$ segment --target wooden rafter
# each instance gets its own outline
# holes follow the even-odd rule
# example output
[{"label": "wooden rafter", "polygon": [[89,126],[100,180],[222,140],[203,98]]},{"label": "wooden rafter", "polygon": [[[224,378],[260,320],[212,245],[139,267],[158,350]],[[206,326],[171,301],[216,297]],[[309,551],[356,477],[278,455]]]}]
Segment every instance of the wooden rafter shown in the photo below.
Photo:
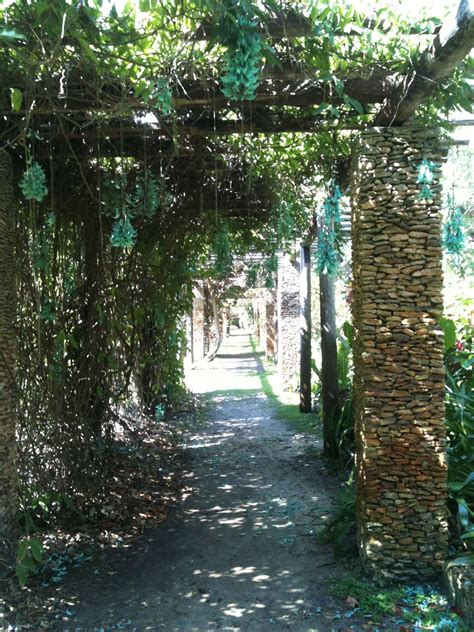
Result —
[{"label": "wooden rafter", "polygon": [[[282,14],[271,19],[266,22],[261,31],[262,35],[274,39],[285,39],[289,40],[298,38],[315,36],[315,30],[313,22],[307,17],[293,11],[286,15]],[[369,30],[377,30],[383,33],[389,33],[393,28],[389,21],[385,20],[380,21],[370,18],[365,18],[362,24],[363,28]],[[203,41],[208,41],[213,34],[214,26],[211,22],[205,21],[195,34],[195,39]],[[360,35],[360,29],[340,29],[335,31],[335,35],[341,37]],[[422,29],[410,28],[405,35],[432,35],[433,31],[428,28]],[[436,32],[440,29],[438,27],[433,30]]]},{"label": "wooden rafter", "polygon": [[446,79],[471,51],[474,45],[474,0],[461,0],[458,10],[453,20],[446,23],[434,39],[433,43],[422,55],[413,72],[401,77],[392,93],[387,99],[374,120],[375,126],[383,126],[400,125],[408,121],[422,103]]}]

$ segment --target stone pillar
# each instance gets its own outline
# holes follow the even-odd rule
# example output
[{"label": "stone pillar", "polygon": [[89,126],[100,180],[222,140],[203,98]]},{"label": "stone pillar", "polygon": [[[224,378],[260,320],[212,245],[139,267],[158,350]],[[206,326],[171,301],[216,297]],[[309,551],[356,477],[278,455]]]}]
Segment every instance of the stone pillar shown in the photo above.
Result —
[{"label": "stone pillar", "polygon": [[267,289],[262,289],[259,291],[258,304],[258,310],[259,332],[259,344],[261,348],[265,350],[267,343],[266,339],[267,337],[266,316]]},{"label": "stone pillar", "polygon": [[299,358],[300,342],[300,301],[299,278],[299,266],[298,261],[292,261],[287,253],[279,256],[277,298],[278,334],[277,366],[280,383],[283,390],[288,390],[293,386],[297,386],[300,366]]},{"label": "stone pillar", "polygon": [[302,244],[300,248],[300,386],[300,411],[307,413],[311,412],[312,404],[311,379],[312,375],[311,356],[311,269],[310,246]]},{"label": "stone pillar", "polygon": [[447,471],[445,451],[443,342],[437,323],[442,313],[442,253],[440,239],[440,200],[439,168],[431,187],[432,199],[420,199],[421,184],[417,184],[418,167],[424,158],[439,165],[445,154],[437,131],[409,128],[370,129],[361,134],[355,148],[352,179],[353,218],[352,223],[354,295],[353,304],[354,334],[354,401],[356,432],[357,503],[359,548],[367,568],[379,577],[417,580],[440,572],[447,545]]},{"label": "stone pillar", "polygon": [[192,362],[198,362],[203,358],[205,353],[204,346],[205,342],[204,329],[204,297],[201,288],[195,288],[194,293],[192,316]]},{"label": "stone pillar", "polygon": [[275,360],[276,356],[276,312],[275,308],[276,302],[275,290],[268,290],[266,295],[265,316],[265,326],[266,330],[265,343],[265,355],[268,360]]},{"label": "stone pillar", "polygon": [[15,278],[14,249],[13,175],[10,155],[5,151],[0,149],[0,578],[13,566],[15,548],[13,544],[16,521],[15,517],[18,506],[18,499],[16,461],[16,388],[14,380],[16,348],[16,336],[14,327],[15,309]]}]

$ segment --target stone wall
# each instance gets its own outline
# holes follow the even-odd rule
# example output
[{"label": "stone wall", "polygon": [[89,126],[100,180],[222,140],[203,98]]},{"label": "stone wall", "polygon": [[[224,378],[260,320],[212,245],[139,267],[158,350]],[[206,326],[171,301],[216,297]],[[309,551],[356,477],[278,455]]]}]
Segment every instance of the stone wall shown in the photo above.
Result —
[{"label": "stone wall", "polygon": [[14,242],[13,187],[13,178],[10,156],[4,150],[0,150],[0,577],[10,570],[14,560],[14,548],[13,543],[17,505],[16,440],[15,436],[16,420],[16,396],[14,378],[16,347],[16,336],[14,328],[15,306],[15,274],[13,246]]},{"label": "stone wall", "polygon": [[279,257],[277,295],[277,310],[278,332],[277,365],[280,384],[284,391],[298,386],[300,364],[299,360],[300,344],[300,300],[299,277],[299,263],[291,259],[286,253]]},{"label": "stone wall", "polygon": [[408,128],[370,129],[360,135],[353,156],[352,192],[353,212],[352,224],[353,260],[353,314],[355,333],[354,358],[354,400],[356,424],[356,449],[358,532],[360,551],[368,569],[380,576],[418,579],[440,572],[447,545],[446,480],[447,472],[445,452],[443,343],[437,322],[442,313],[442,254],[440,240],[440,168],[431,187],[432,200],[418,198],[422,184],[417,184],[418,167],[422,159],[433,161],[440,167],[445,154],[437,131]]},{"label": "stone wall", "polygon": [[276,339],[276,307],[277,299],[275,290],[268,290],[266,295],[265,316],[265,325],[266,329],[265,342],[265,355],[268,360],[276,360],[276,355],[277,344]]}]

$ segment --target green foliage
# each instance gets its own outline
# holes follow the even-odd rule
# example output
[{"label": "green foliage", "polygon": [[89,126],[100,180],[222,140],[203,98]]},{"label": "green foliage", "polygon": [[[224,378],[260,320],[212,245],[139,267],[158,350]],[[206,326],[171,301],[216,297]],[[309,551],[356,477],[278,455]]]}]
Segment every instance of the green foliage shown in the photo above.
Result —
[{"label": "green foliage", "polygon": [[318,272],[333,277],[337,275],[341,259],[341,218],[340,201],[342,194],[337,184],[332,184],[329,193],[324,202],[322,212],[320,228],[318,235],[318,246],[316,258],[316,268]]},{"label": "green foliage", "polygon": [[265,279],[265,287],[269,289],[273,288],[275,284],[275,275],[278,270],[278,257],[276,253],[272,253],[264,262]]},{"label": "green foliage", "polygon": [[160,76],[156,81],[151,94],[151,99],[155,108],[164,116],[169,116],[172,111],[172,93],[168,80]]},{"label": "green foliage", "polygon": [[41,202],[47,194],[48,190],[46,184],[46,177],[43,169],[40,164],[31,158],[27,163],[26,169],[19,184],[21,190],[26,200],[34,200]]},{"label": "green foliage", "polygon": [[444,336],[444,347],[445,353],[451,350],[454,346],[456,342],[457,337],[456,328],[456,324],[452,319],[441,317],[439,320],[439,324],[443,332]]},{"label": "green foliage", "polygon": [[15,112],[19,112],[21,108],[23,99],[23,94],[20,89],[15,88],[11,88],[10,91],[11,102],[12,110]]},{"label": "green foliage", "polygon": [[461,549],[474,551],[474,364],[473,331],[467,327],[460,335],[455,344],[448,347],[445,360],[446,370],[446,420],[448,443],[448,487],[450,501],[449,505],[453,516],[453,529]]},{"label": "green foliage", "polygon": [[356,544],[356,505],[355,488],[351,479],[335,497],[335,510],[332,517],[324,526],[319,534],[324,542],[332,543],[336,554],[341,555],[355,554],[357,549]]},{"label": "green foliage", "polygon": [[233,263],[233,257],[230,245],[229,234],[229,227],[227,222],[223,221],[220,225],[216,234],[213,246],[213,250],[216,258],[214,267],[219,276],[225,276],[230,273]]},{"label": "green foliage", "polygon": [[412,585],[408,586],[394,585],[380,586],[370,581],[361,574],[347,575],[330,587],[331,593],[345,601],[349,596],[357,601],[356,611],[376,623],[384,621],[392,629],[403,629],[424,630],[434,632],[468,632],[468,627],[463,622],[459,615],[451,611],[448,600],[443,593],[429,585]]},{"label": "green foliage", "polygon": [[252,265],[247,269],[246,276],[246,284],[247,288],[255,288],[257,284],[258,273],[259,269],[257,265]]},{"label": "green foliage", "polygon": [[17,551],[16,570],[17,579],[22,587],[25,585],[30,575],[34,574],[41,565],[43,561],[44,555],[42,543],[39,538],[32,536],[21,540],[20,539]]},{"label": "green foliage", "polygon": [[221,79],[223,85],[222,90],[223,94],[231,100],[254,100],[260,82],[261,40],[257,22],[246,15],[239,15],[235,23],[235,30],[234,41],[230,43],[224,59],[225,69]]}]

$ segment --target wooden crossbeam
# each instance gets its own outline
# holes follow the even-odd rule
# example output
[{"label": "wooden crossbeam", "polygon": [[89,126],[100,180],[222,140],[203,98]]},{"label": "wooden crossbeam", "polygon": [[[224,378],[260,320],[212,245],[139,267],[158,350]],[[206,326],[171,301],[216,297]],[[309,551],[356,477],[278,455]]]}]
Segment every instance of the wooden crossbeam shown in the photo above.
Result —
[{"label": "wooden crossbeam", "polygon": [[[251,101],[230,102],[222,93],[218,82],[210,80],[206,82],[182,80],[173,97],[173,106],[177,109],[223,109],[235,106],[248,109],[258,106],[289,106],[306,108],[326,102],[337,105],[343,102],[343,98],[324,82],[306,79],[302,81],[286,80],[263,80],[260,86],[255,99]],[[131,90],[126,91],[113,84],[105,84],[100,93],[91,93],[87,85],[71,81],[71,86],[65,99],[60,100],[50,96],[58,92],[49,88],[47,93],[34,95],[35,104],[34,111],[35,115],[40,115],[77,113],[97,111],[102,112],[123,110],[124,106],[135,111],[148,111],[152,108],[135,97]],[[356,99],[363,105],[382,103],[386,96],[393,88],[396,75],[385,72],[374,72],[370,77],[350,77],[342,81],[345,94]],[[0,104],[0,116],[24,116],[32,98],[26,95],[24,107],[17,113],[11,112],[11,104],[5,96]]]},{"label": "wooden crossbeam", "polygon": [[[290,40],[303,37],[313,37],[316,35],[315,26],[309,18],[296,12],[292,11],[287,14],[281,14],[269,20],[262,26],[261,31],[262,36],[277,40],[285,39]],[[362,23],[362,28],[369,30],[376,30],[383,33],[388,33],[393,30],[393,25],[387,20],[377,20],[370,18],[365,18]],[[195,34],[194,39],[202,41],[209,41],[214,31],[215,25],[209,20],[203,22]],[[360,35],[360,29],[354,28],[348,29],[336,29],[334,35],[340,37],[347,37]],[[420,29],[415,27],[408,30],[406,35],[433,35],[433,30],[428,28]],[[435,27],[434,32],[438,31],[440,27]]]},{"label": "wooden crossbeam", "polygon": [[400,78],[391,95],[387,97],[386,101],[374,120],[375,126],[383,126],[400,125],[408,121],[418,108],[452,73],[455,69],[471,51],[474,45],[474,0],[461,0],[458,10],[451,20],[445,23],[431,45],[423,54],[412,72]]}]

